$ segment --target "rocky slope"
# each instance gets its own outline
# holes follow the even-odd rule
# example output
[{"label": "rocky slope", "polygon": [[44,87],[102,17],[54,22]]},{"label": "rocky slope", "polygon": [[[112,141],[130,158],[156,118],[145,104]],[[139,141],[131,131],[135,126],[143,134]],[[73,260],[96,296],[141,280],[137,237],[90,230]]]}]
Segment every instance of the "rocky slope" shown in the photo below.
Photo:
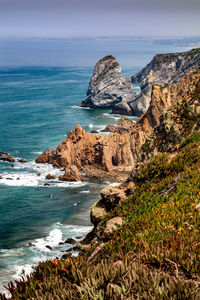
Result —
[{"label": "rocky slope", "polygon": [[[141,155],[141,148],[146,143],[150,143],[149,139],[155,128],[159,131],[161,138],[163,134],[168,136],[171,142],[171,148],[181,141],[186,131],[191,129],[193,122],[193,118],[196,119],[199,113],[199,98],[198,93],[200,86],[200,69],[187,73],[179,82],[175,83],[168,87],[153,85],[150,106],[146,113],[135,123],[124,118],[119,121],[117,126],[107,137],[100,134],[95,135],[87,132],[78,124],[76,128],[69,132],[67,137],[56,149],[46,151],[36,159],[36,163],[50,163],[57,167],[65,167],[65,176],[60,180],[72,180],[73,176],[80,178],[80,175],[77,171],[84,172],[85,176],[90,177],[107,178],[116,180],[116,178],[122,179],[128,175],[136,164]],[[159,147],[155,148],[153,153],[159,152]],[[178,113],[182,111],[182,115],[178,117]],[[149,154],[153,151],[149,149]]]},{"label": "rocky slope", "polygon": [[[95,66],[94,70],[89,86],[87,93],[87,98],[82,101],[81,106],[85,107],[98,108],[102,108],[113,107],[116,103],[123,102],[126,107],[126,103],[134,99],[136,94],[134,93],[130,78],[126,78],[122,76],[121,69],[119,64],[116,59],[112,56],[106,56],[98,62]],[[131,110],[127,104],[127,113]]]},{"label": "rocky slope", "polygon": [[164,86],[168,86],[179,81],[186,73],[193,69],[196,69],[200,67],[200,48],[196,49],[193,49],[187,52],[175,53],[163,54],[159,54],[154,57],[151,62],[138,73],[131,77],[132,83],[139,83],[141,88],[141,94],[137,96],[134,100],[128,103],[131,108],[133,114],[140,115],[146,112],[149,106],[151,98],[152,86],[154,84],[156,84]]}]

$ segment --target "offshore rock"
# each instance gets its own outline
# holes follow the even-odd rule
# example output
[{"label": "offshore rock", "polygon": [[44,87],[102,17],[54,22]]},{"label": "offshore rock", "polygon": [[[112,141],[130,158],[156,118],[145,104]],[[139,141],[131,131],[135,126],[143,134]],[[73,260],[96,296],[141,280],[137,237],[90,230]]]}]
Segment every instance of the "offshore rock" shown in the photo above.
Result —
[{"label": "offshore rock", "polygon": [[96,63],[94,70],[89,86],[87,93],[87,97],[82,101],[81,106],[85,107],[98,108],[109,108],[113,106],[118,103],[127,103],[135,98],[136,94],[133,90],[133,86],[132,86],[130,78],[126,78],[122,75],[120,66],[115,57],[110,55],[105,57]]},{"label": "offshore rock", "polygon": [[8,156],[6,157],[1,157],[0,160],[10,162],[15,162],[15,160],[12,156]]}]

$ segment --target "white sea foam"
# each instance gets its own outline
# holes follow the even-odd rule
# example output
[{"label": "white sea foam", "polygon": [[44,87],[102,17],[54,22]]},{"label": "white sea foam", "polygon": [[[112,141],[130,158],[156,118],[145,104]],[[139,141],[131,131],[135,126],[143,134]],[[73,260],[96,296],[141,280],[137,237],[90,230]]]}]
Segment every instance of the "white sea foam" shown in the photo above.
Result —
[{"label": "white sea foam", "polygon": [[73,105],[69,107],[73,108],[84,109],[88,110],[87,109],[89,110],[93,108],[87,107],[82,107],[77,105]]},{"label": "white sea foam", "polygon": [[[34,160],[30,162],[23,163],[16,162],[13,169],[12,168],[12,172],[8,173],[8,172],[0,174],[2,178],[1,180],[0,178],[0,184],[2,184],[12,186],[23,186],[32,187],[37,186],[42,187],[46,183],[50,184],[50,185],[45,187],[68,187],[70,188],[84,186],[86,183],[80,181],[76,182],[71,182],[59,181],[58,178],[59,176],[64,175],[64,171],[61,170],[57,168],[53,168],[53,166],[49,164],[36,164]],[[46,177],[49,173],[56,177],[56,179],[48,180],[46,180]],[[19,170],[15,173],[14,170]]]},{"label": "white sea foam", "polygon": [[[66,244],[64,245],[59,245],[60,242],[64,242],[65,239],[69,237],[75,238],[77,236],[84,236],[94,227],[90,226],[68,225],[58,223],[53,224],[48,233],[45,237],[36,239],[31,241],[36,247],[27,247],[27,246],[16,249],[0,249],[0,260],[8,259],[8,264],[7,268],[1,275],[0,271],[0,292],[6,293],[7,297],[9,296],[8,292],[2,286],[7,284],[10,280],[17,280],[21,279],[22,275],[26,278],[34,269],[34,268],[40,261],[44,261],[53,258],[62,256],[64,252],[61,252],[61,249],[65,250],[71,246]],[[74,252],[72,256],[77,256],[79,252]],[[51,246],[53,250],[46,248],[47,245]]]},{"label": "white sea foam", "polygon": [[63,235],[61,230],[57,228],[51,230],[48,236],[44,238],[37,239],[34,241],[35,247],[41,251],[46,252],[52,251],[46,247],[47,245],[51,247],[54,247],[60,244],[58,243],[63,241],[62,240]]},{"label": "white sea foam", "polygon": [[90,192],[90,190],[84,190],[79,192],[82,194],[89,194]]}]

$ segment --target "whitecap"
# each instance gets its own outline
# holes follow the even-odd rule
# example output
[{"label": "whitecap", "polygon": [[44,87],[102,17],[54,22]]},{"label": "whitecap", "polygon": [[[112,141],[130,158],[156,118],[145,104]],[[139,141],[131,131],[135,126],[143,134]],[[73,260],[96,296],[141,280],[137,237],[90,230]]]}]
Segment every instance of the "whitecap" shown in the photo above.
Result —
[{"label": "whitecap", "polygon": [[93,108],[88,107],[84,107],[77,105],[73,105],[69,107],[74,108],[83,109],[87,110],[88,108],[89,110]]},{"label": "whitecap", "polygon": [[90,192],[90,190],[84,190],[79,192],[82,194],[89,194]]},{"label": "whitecap", "polygon": [[48,252],[51,250],[46,247],[47,246],[54,247],[60,244],[58,243],[63,241],[62,240],[63,235],[61,230],[57,228],[56,228],[52,230],[51,230],[48,236],[44,238],[36,239],[34,242],[35,247],[41,251]]}]

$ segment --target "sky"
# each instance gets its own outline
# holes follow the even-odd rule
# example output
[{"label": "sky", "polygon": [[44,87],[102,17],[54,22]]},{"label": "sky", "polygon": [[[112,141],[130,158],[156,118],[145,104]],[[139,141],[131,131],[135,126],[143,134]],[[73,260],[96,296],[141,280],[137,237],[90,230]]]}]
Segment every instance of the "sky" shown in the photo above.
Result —
[{"label": "sky", "polygon": [[61,38],[84,37],[111,36],[193,36],[200,35],[200,0],[0,0],[0,38],[27,37],[37,37],[42,38],[46,37]]}]

